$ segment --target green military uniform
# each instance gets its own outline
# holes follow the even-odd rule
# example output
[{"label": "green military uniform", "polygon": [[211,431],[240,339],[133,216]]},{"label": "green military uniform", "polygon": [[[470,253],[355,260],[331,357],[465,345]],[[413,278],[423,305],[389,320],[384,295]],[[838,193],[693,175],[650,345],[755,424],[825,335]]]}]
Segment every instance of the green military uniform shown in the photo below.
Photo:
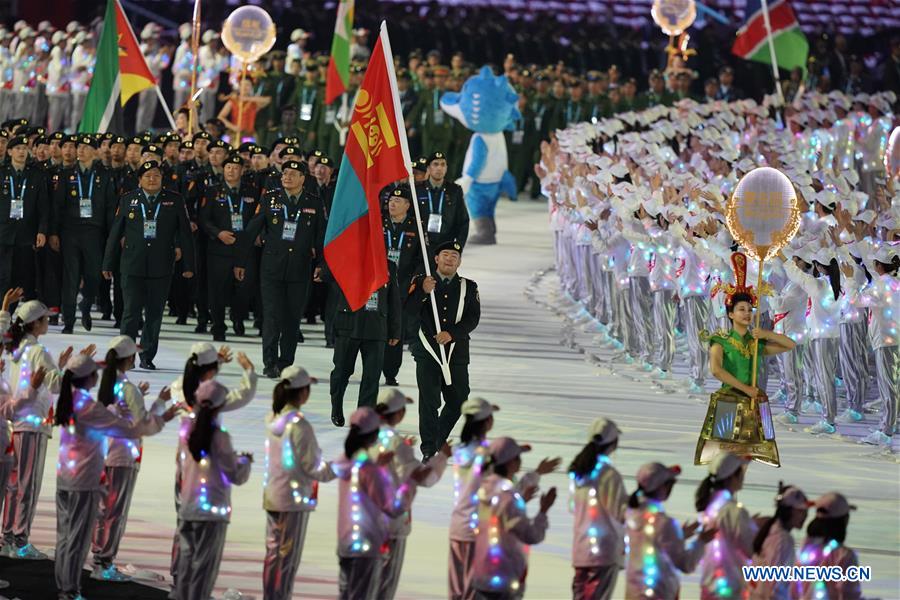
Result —
[{"label": "green military uniform", "polygon": [[254,93],[258,96],[271,97],[271,102],[266,106],[258,111],[254,125],[259,140],[259,134],[280,117],[282,107],[291,102],[298,82],[296,76],[280,71],[270,70],[259,82]]},{"label": "green military uniform", "polygon": [[[449,358],[451,386],[444,381],[440,364],[440,350],[434,338],[437,334],[433,314],[431,295],[425,293],[423,287],[424,275],[416,276],[408,290],[405,306],[407,313],[419,318],[420,328],[410,347],[416,364],[416,373],[419,395],[419,415],[421,450],[426,457],[434,455],[448,438],[460,415],[462,403],[467,399],[470,391],[468,371],[470,334],[478,325],[480,318],[480,301],[476,283],[456,274],[447,281],[435,272],[436,285],[434,293],[442,331],[448,332],[453,340],[443,346]],[[442,249],[461,251],[460,245],[451,242],[436,248],[436,254]],[[438,414],[443,395],[444,409]]]},{"label": "green military uniform", "polygon": [[651,90],[647,90],[637,96],[634,105],[634,110],[642,110],[653,107],[658,105],[671,106],[674,104],[675,98],[672,94],[664,90],[660,95]]},{"label": "green military uniform", "polygon": [[[247,226],[244,248],[240,249],[240,263],[245,268],[252,255],[252,242],[258,235],[263,243],[263,249],[260,272],[264,318],[263,325],[263,360],[267,373],[276,374],[294,362],[301,318],[305,311],[314,264],[318,261],[324,240],[325,223],[322,207],[317,197],[303,190],[299,197],[289,198],[282,187],[267,191],[261,198],[256,213]],[[281,168],[306,169],[301,163],[287,161]]]},{"label": "green military uniform", "polygon": [[[194,272],[194,248],[188,216],[181,196],[163,188],[154,198],[140,188],[122,196],[107,242],[103,265],[103,272],[121,272],[124,307],[120,333],[135,338],[141,332],[141,365],[146,368],[153,368],[152,361],[156,354],[164,307],[172,277],[176,256],[176,248],[180,249],[185,272]],[[141,166],[141,172],[158,167],[154,160]],[[143,312],[143,328],[139,327]]]},{"label": "green military uniform", "polygon": [[608,96],[604,94],[600,94],[587,96],[586,101],[588,109],[587,120],[595,121],[611,116],[611,104]]},{"label": "green military uniform", "polygon": [[[454,139],[454,120],[440,108],[440,102],[443,92],[436,89],[426,90],[420,93],[418,115],[418,127],[422,137],[422,150],[424,154],[430,154],[436,151],[445,151],[451,147]],[[453,174],[448,171],[448,177]]]},{"label": "green military uniform", "polygon": [[91,326],[90,310],[98,291],[101,275],[102,251],[101,240],[105,240],[114,217],[118,199],[115,182],[111,172],[98,161],[94,162],[90,169],[83,170],[80,164],[62,171],[54,199],[54,231],[59,234],[63,266],[61,305],[65,333],[71,333],[76,319],[76,303],[80,287],[83,281],[82,298],[80,308],[83,326],[89,331]]},{"label": "green military uniform", "polygon": [[[15,170],[10,159],[0,166],[0,260],[0,295],[12,287],[22,287],[25,292],[24,299],[34,299],[36,293],[34,244],[38,234],[47,234],[50,224],[50,206],[46,176],[39,168],[27,165],[20,171]],[[10,146],[25,143],[24,138],[12,138]]]},{"label": "green military uniform", "polygon": [[374,408],[377,398],[386,345],[389,340],[401,340],[401,306],[394,266],[389,264],[389,281],[373,293],[364,306],[354,311],[349,306],[345,296],[341,292],[334,316],[335,343],[333,357],[334,368],[330,376],[330,391],[332,407],[332,419],[336,425],[343,425],[343,399],[350,377],[354,372],[357,355],[362,354],[363,368],[358,397],[358,407],[368,406]]},{"label": "green military uniform", "polygon": [[[399,222],[393,222],[389,215],[384,217],[383,224],[388,259],[396,266],[396,278],[399,289],[405,293],[411,284],[415,275],[424,272],[421,247],[412,207],[405,219]],[[401,344],[385,347],[383,371],[386,381],[395,382],[402,363],[404,343],[410,340],[415,333],[411,330],[418,327],[418,323],[414,316],[410,315],[404,311],[401,318]],[[409,197],[405,188],[397,188],[392,191],[392,195]]]},{"label": "green military uniform", "polygon": [[521,116],[513,121],[513,129],[505,132],[506,141],[508,152],[509,170],[516,182],[517,193],[522,191],[528,178],[529,170],[533,169],[532,150],[526,143],[526,129],[528,120],[534,118],[533,112],[527,104]]},{"label": "green military uniform", "polygon": [[324,100],[324,90],[318,82],[311,83],[307,81],[296,87],[291,102],[297,109],[297,122],[301,143],[304,149],[308,150],[316,145],[316,138],[318,121],[321,117],[322,107]]},{"label": "green military uniform", "polygon": [[[233,329],[239,336],[243,331],[243,322],[249,311],[249,306],[254,294],[258,273],[258,264],[253,260],[246,262],[244,281],[235,281],[233,270],[238,264],[238,249],[248,246],[244,240],[246,228],[257,209],[258,190],[245,182],[236,188],[229,187],[224,180],[206,189],[199,213],[199,223],[206,242],[206,268],[209,312],[212,325],[211,332],[217,341],[225,341],[225,308],[230,305]],[[234,233],[235,241],[227,246],[218,236],[222,231]]]},{"label": "green military uniform", "polygon": [[[530,156],[530,165],[538,164],[540,158],[540,142],[549,138],[548,127],[550,122],[549,115],[552,105],[549,96],[535,93],[528,99],[524,113],[529,116],[524,120],[524,136],[523,140],[524,152]],[[531,196],[535,200],[540,194],[540,180],[530,167],[527,171],[526,182],[529,178],[531,182]]]}]

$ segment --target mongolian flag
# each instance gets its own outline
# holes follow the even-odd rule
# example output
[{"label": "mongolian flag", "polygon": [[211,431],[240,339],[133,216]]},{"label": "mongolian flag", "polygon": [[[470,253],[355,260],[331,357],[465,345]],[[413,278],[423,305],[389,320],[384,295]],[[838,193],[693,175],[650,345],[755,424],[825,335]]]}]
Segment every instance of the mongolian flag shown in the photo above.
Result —
[{"label": "mongolian flag", "polygon": [[121,113],[120,109],[133,95],[156,85],[156,80],[150,71],[142,54],[135,35],[118,0],[108,0],[105,15],[103,27],[96,55],[93,77],[85,103],[84,111],[79,127],[79,132],[91,133],[107,131],[116,114]]},{"label": "mongolian flag", "polygon": [[326,80],[325,103],[329,104],[347,90],[350,68],[350,38],[353,26],[354,10],[354,0],[340,0],[337,11],[337,16]]},{"label": "mongolian flag", "polygon": [[329,268],[353,311],[361,308],[375,291],[388,281],[388,268],[378,193],[389,183],[408,177],[408,154],[402,120],[391,51],[386,26],[382,23],[380,35],[372,53],[365,77],[359,90],[350,125],[325,236],[324,257]]},{"label": "mongolian flag", "polygon": [[[805,71],[809,48],[807,40],[800,28],[795,15],[789,3],[785,0],[772,0],[767,3],[769,24],[778,67],[789,70],[800,67]],[[738,31],[732,49],[732,53],[744,59],[771,65],[771,53],[768,47],[769,38],[765,22],[764,8],[760,0],[748,0],[745,8],[746,22]]]}]

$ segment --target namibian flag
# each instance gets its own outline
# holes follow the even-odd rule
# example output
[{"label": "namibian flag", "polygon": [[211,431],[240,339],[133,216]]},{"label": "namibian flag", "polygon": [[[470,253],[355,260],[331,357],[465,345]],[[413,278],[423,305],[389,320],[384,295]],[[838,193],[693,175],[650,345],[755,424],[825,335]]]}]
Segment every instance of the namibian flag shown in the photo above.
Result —
[{"label": "namibian flag", "polygon": [[337,17],[326,78],[325,103],[329,104],[347,89],[350,67],[350,36],[352,32],[354,15],[354,0],[340,0],[337,11]]},{"label": "namibian flag", "polygon": [[120,108],[134,95],[145,89],[155,86],[157,81],[150,71],[142,54],[136,38],[118,0],[108,0],[103,27],[96,55],[93,77],[85,103],[84,111],[78,131],[87,133],[106,132],[117,113],[121,116]]},{"label": "namibian flag", "polygon": [[397,125],[403,122],[386,24],[382,23],[379,38],[373,50],[365,76],[357,95],[337,182],[325,237],[324,255],[327,265],[345,296],[351,309],[355,311],[364,305],[373,292],[388,281],[387,260],[378,194],[387,184],[409,176],[407,166],[410,162],[404,129]]},{"label": "namibian flag", "polygon": [[[777,67],[789,70],[798,67],[805,69],[808,55],[808,43],[787,0],[773,0],[768,2],[768,13],[777,63]],[[745,11],[747,18],[745,25],[739,30],[731,52],[744,59],[771,65],[771,56],[761,0],[747,0]]]}]

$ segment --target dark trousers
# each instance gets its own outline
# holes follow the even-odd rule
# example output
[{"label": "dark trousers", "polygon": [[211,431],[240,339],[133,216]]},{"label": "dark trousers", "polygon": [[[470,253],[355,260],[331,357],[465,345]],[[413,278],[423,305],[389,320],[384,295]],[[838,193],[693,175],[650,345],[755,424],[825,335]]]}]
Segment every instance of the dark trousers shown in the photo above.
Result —
[{"label": "dark trousers", "polygon": [[[128,275],[124,275],[122,279],[124,306],[120,330],[121,334],[137,339],[138,331],[141,331],[140,344],[142,348],[141,359],[152,361],[157,352],[159,334],[162,322],[165,303],[172,278],[168,276],[152,278]],[[139,328],[143,312],[143,329]]]},{"label": "dark trousers", "polygon": [[294,363],[301,317],[304,314],[308,291],[308,282],[304,280],[291,282],[264,276],[261,281],[263,310],[265,317],[263,324],[263,361],[266,368],[273,367],[280,370]]},{"label": "dark trousers", "polygon": [[340,300],[341,293],[336,283],[327,284],[327,291],[322,317],[324,325],[324,334],[326,342],[335,343],[335,338],[334,319],[336,314],[337,306]]},{"label": "dark trousers", "polygon": [[37,250],[38,279],[37,277],[38,298],[49,307],[59,309],[61,305],[62,263],[62,257],[60,252],[51,250],[49,245]]},{"label": "dark trousers", "polygon": [[36,257],[34,249],[30,246],[21,245],[17,246],[0,246],[0,294],[4,294],[9,288],[22,287],[24,291],[24,300],[34,299],[36,295]]},{"label": "dark trousers", "polygon": [[401,315],[401,342],[394,346],[390,346],[385,343],[383,368],[382,370],[386,379],[396,379],[402,363],[407,327],[407,318],[405,314]]},{"label": "dark trousers", "polygon": [[[435,454],[447,440],[461,414],[461,405],[468,397],[470,391],[468,369],[468,364],[450,364],[450,370],[452,385],[446,385],[439,365],[430,355],[425,357],[415,357],[417,382],[419,393],[419,420],[422,454],[427,455]],[[442,400],[442,395],[444,406],[440,411]]]},{"label": "dark trousers", "polygon": [[120,321],[122,314],[123,306],[123,302],[121,286],[121,279],[118,272],[114,272],[114,280],[101,279],[98,292],[97,304],[101,312],[105,314],[112,314],[116,321]]},{"label": "dark trousers", "polygon": [[334,368],[330,377],[330,392],[333,407],[341,407],[350,376],[354,373],[357,356],[362,353],[363,371],[359,390],[358,407],[368,406],[374,408],[376,404],[379,386],[379,382],[384,356],[385,340],[364,340],[343,335],[339,332],[336,337],[333,358]]},{"label": "dark trousers", "polygon": [[236,261],[231,257],[209,254],[207,262],[207,269],[208,309],[212,325],[211,334],[226,334],[225,317],[226,307],[231,307],[231,319],[233,323],[244,321],[248,315],[250,306],[256,291],[258,274],[256,265],[249,264],[245,270],[244,280],[240,282],[234,279],[233,270]]},{"label": "dark trousers", "polygon": [[76,318],[76,306],[80,285],[83,281],[82,299],[79,307],[82,314],[89,313],[93,302],[96,296],[99,285],[102,256],[96,237],[85,235],[69,235],[63,237],[61,248],[63,264],[62,309],[63,322],[67,326],[74,325]]}]

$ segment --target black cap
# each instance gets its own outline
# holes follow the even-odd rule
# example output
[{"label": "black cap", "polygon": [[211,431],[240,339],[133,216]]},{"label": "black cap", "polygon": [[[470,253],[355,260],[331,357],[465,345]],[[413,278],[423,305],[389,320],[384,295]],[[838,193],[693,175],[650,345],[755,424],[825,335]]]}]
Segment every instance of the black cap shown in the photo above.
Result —
[{"label": "black cap", "polygon": [[142,149],[142,153],[151,153],[159,155],[162,155],[163,153],[162,149],[158,146],[154,144],[147,144]]},{"label": "black cap", "polygon": [[318,158],[318,163],[316,164],[320,164],[326,166],[330,168],[334,168],[334,164],[330,157],[326,156],[321,156],[323,157]]},{"label": "black cap", "polygon": [[279,158],[292,157],[296,157],[298,158],[303,156],[302,151],[298,148],[294,146],[289,146],[282,149],[279,153]]},{"label": "black cap", "polygon": [[40,135],[35,138],[33,143],[35,146],[40,145],[44,145],[48,144],[48,141],[46,137]]},{"label": "black cap", "polygon": [[11,138],[7,146],[8,150],[17,147],[15,146],[26,145],[27,147],[28,141],[27,136],[19,135]]},{"label": "black cap", "polygon": [[250,151],[251,155],[260,154],[268,156],[269,152],[268,148],[264,146],[258,145],[254,145]]},{"label": "black cap", "polygon": [[244,160],[240,155],[236,153],[231,153],[225,160],[223,164],[236,164],[244,167]]},{"label": "black cap", "polygon": [[395,197],[402,198],[410,202],[411,202],[410,194],[406,185],[401,185],[393,189],[390,195],[392,198]]},{"label": "black cap", "polygon": [[284,143],[290,146],[300,146],[300,141],[299,137],[295,136],[290,136],[283,138],[283,143]]},{"label": "black cap", "polygon": [[112,139],[111,140],[110,145],[119,144],[127,144],[127,139],[123,136],[118,135],[114,135]]},{"label": "black cap", "polygon": [[298,171],[305,176],[308,174],[308,170],[306,164],[302,162],[295,160],[288,160],[282,164],[282,171],[289,169],[292,169]]},{"label": "black cap", "polygon": [[252,148],[255,145],[251,142],[244,142],[239,145],[239,146],[237,150],[239,152],[250,152]]},{"label": "black cap", "polygon": [[229,146],[223,140],[219,139],[215,139],[210,142],[208,146],[208,150],[219,148],[223,149],[227,151]]},{"label": "black cap", "polygon": [[67,136],[66,136],[62,143],[63,144],[70,143],[78,145],[79,141],[79,136],[75,134],[71,134]]},{"label": "black cap", "polygon": [[111,132],[102,133],[101,140],[113,140],[115,137],[115,133]]},{"label": "black cap", "polygon": [[439,151],[435,151],[427,158],[429,166],[434,160],[441,159],[446,160],[446,156],[443,152]]},{"label": "black cap", "polygon": [[144,140],[140,137],[134,136],[136,137],[132,137],[127,140],[127,145],[137,145],[142,147],[143,149],[144,144]]},{"label": "black cap", "polygon": [[445,251],[454,251],[461,255],[462,253],[462,245],[458,241],[454,240],[450,240],[442,243],[436,247],[434,251],[434,255],[437,256],[440,252]]},{"label": "black cap", "polygon": [[0,137],[5,138],[3,139],[8,139],[12,135],[5,129],[0,129]]},{"label": "black cap", "polygon": [[180,143],[179,150],[192,150],[194,149],[194,145],[193,141],[187,140]]},{"label": "black cap", "polygon": [[83,135],[78,137],[77,144],[80,145],[85,144],[83,145],[88,145],[96,149],[99,145],[96,139],[89,135]]},{"label": "black cap", "polygon": [[58,131],[51,134],[48,139],[53,141],[57,141],[61,142],[65,139],[66,135],[63,131]]},{"label": "black cap", "polygon": [[316,157],[318,159],[324,156],[325,156],[325,154],[323,150],[319,149],[314,149],[311,154],[311,155]]},{"label": "black cap", "polygon": [[195,141],[199,139],[212,140],[212,136],[207,132],[205,131],[201,131],[193,135],[192,140],[193,141]]},{"label": "black cap", "polygon": [[412,163],[412,169],[421,172],[426,173],[429,165],[429,159],[426,157],[420,157]]},{"label": "black cap", "polygon": [[142,163],[137,172],[139,177],[142,177],[144,174],[153,169],[161,169],[159,161],[151,160]]}]

